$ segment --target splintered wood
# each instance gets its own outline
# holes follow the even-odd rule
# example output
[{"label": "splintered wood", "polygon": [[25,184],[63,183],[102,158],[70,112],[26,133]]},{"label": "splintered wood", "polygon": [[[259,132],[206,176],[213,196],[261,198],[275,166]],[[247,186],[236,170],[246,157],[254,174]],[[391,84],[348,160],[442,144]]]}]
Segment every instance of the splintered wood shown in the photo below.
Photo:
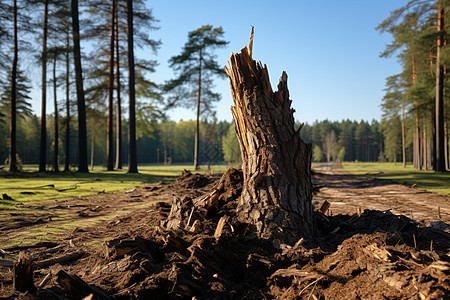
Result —
[{"label": "splintered wood", "polygon": [[295,122],[287,85],[287,73],[283,72],[279,82],[277,91],[273,92],[270,81],[267,67],[252,59],[253,39],[253,27],[252,34],[248,47],[243,48],[239,54],[232,53],[229,59],[229,67],[224,68],[230,79],[231,92],[234,104],[231,108],[241,152],[243,176],[244,176],[242,194],[237,208],[239,221],[255,225],[258,236],[272,240],[276,243],[295,243],[301,236],[312,241],[314,234],[313,211],[311,202],[312,198],[311,171],[311,145],[304,143],[299,134],[294,128]]}]

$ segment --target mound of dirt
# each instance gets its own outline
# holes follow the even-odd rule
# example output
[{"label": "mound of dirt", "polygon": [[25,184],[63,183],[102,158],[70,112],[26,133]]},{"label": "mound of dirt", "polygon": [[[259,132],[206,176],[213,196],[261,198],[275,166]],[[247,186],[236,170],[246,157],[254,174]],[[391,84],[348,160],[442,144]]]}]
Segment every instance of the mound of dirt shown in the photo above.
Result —
[{"label": "mound of dirt", "polygon": [[[41,282],[44,273],[52,273],[52,280],[41,287],[32,295],[36,299],[81,299],[92,294],[93,299],[249,299],[404,299],[445,299],[450,293],[450,234],[438,229],[422,226],[409,218],[386,211],[366,210],[362,214],[329,216],[316,211],[317,240],[306,243],[302,239],[292,245],[282,244],[276,247],[271,241],[257,238],[251,225],[239,223],[234,216],[242,180],[238,170],[230,170],[207,192],[197,198],[189,194],[175,196],[171,206],[165,202],[158,202],[150,209],[135,213],[103,228],[97,228],[99,235],[104,238],[106,232],[113,237],[113,228],[127,229],[109,240],[100,251],[87,252],[83,258],[67,265],[56,265],[46,268],[47,272],[35,272],[35,282]],[[191,175],[184,174],[172,186],[186,184],[185,189],[192,189],[189,185],[204,179],[193,179]],[[37,260],[49,249],[32,249],[31,255]],[[71,233],[71,240],[87,234],[88,230]],[[6,299],[13,299],[16,294]]]},{"label": "mound of dirt", "polygon": [[202,188],[208,185],[210,182],[209,178],[205,176],[198,173],[193,174],[188,170],[184,170],[184,171],[181,176],[179,176],[173,185],[179,187],[192,189],[195,188]]}]

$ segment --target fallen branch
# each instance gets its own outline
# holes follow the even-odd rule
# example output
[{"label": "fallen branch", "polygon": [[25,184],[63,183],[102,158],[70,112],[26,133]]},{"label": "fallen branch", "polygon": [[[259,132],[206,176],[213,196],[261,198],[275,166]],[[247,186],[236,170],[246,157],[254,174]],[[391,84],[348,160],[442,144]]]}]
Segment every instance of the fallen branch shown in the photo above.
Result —
[{"label": "fallen branch", "polygon": [[0,266],[12,268],[14,265],[14,261],[12,261],[8,260],[0,259]]},{"label": "fallen branch", "polygon": [[72,262],[81,258],[85,253],[86,252],[82,250],[78,250],[80,251],[73,252],[66,255],[41,261],[34,264],[35,268],[38,269],[42,269],[58,263],[65,263]]}]

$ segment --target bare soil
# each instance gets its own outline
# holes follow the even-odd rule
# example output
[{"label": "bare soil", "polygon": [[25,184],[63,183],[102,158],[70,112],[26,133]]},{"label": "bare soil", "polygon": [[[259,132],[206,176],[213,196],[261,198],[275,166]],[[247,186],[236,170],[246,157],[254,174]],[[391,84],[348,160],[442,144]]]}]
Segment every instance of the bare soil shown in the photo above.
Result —
[{"label": "bare soil", "polygon": [[[35,299],[81,299],[92,294],[94,299],[173,299],[177,298],[206,299],[450,299],[450,212],[450,198],[372,178],[360,178],[346,174],[332,166],[328,165],[315,170],[314,184],[317,192],[314,199],[318,209],[325,200],[332,204],[325,214],[316,211],[317,241],[300,241],[293,245],[274,245],[253,235],[251,226],[236,223],[234,212],[238,188],[235,181],[229,180],[213,212],[207,215],[181,207],[180,211],[190,218],[176,230],[166,230],[173,200],[179,199],[183,206],[196,201],[209,194],[217,183],[217,178],[185,173],[172,184],[159,186],[144,186],[128,193],[103,194],[66,200],[56,208],[50,209],[53,215],[45,223],[27,224],[27,229],[52,224],[58,213],[64,214],[70,211],[73,218],[100,218],[95,226],[79,228],[65,234],[58,240],[25,247],[9,247],[1,252],[7,259],[21,251],[27,251],[37,266],[45,260],[84,250],[84,255],[76,260],[39,268],[34,271],[34,282],[37,287],[47,274],[51,274],[49,281],[41,286],[33,295]],[[0,299],[15,299],[19,294],[13,290],[13,268],[0,266]],[[0,249],[7,239],[20,235],[21,228],[4,224],[0,233]],[[86,284],[83,288],[71,289],[61,279],[64,272]],[[218,220],[227,216],[221,237],[214,236]],[[112,213],[133,205],[136,210],[113,217]]]}]

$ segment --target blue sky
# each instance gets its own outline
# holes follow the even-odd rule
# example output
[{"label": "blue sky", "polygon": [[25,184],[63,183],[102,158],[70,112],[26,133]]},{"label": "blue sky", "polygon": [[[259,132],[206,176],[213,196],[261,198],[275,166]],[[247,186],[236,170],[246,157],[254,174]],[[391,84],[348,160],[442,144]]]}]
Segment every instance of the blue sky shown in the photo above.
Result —
[{"label": "blue sky", "polygon": [[[381,118],[380,102],[383,97],[386,77],[399,73],[401,70],[395,57],[391,59],[379,58],[379,54],[391,38],[387,33],[382,35],[374,28],[388,16],[391,11],[406,4],[408,0],[324,0],[320,1],[292,0],[277,1],[255,0],[208,1],[204,0],[148,0],[148,6],[153,9],[153,14],[159,21],[160,29],[151,33],[152,37],[163,42],[156,58],[160,63],[151,80],[160,83],[175,76],[167,64],[169,57],[179,54],[187,39],[188,32],[207,24],[222,26],[225,32],[225,39],[230,42],[227,47],[216,51],[219,64],[226,65],[231,52],[239,52],[248,42],[252,24],[255,28],[253,58],[267,65],[271,79],[272,86],[276,87],[282,71],[286,71],[289,77],[288,83],[297,121],[311,123],[317,120],[340,120],[348,118],[354,120],[369,120]],[[217,79],[216,84],[216,91],[222,94],[222,100],[217,105],[217,119],[231,121],[230,107],[232,102],[228,79],[223,80]],[[173,120],[194,119],[194,111],[177,109],[169,113]]]}]

